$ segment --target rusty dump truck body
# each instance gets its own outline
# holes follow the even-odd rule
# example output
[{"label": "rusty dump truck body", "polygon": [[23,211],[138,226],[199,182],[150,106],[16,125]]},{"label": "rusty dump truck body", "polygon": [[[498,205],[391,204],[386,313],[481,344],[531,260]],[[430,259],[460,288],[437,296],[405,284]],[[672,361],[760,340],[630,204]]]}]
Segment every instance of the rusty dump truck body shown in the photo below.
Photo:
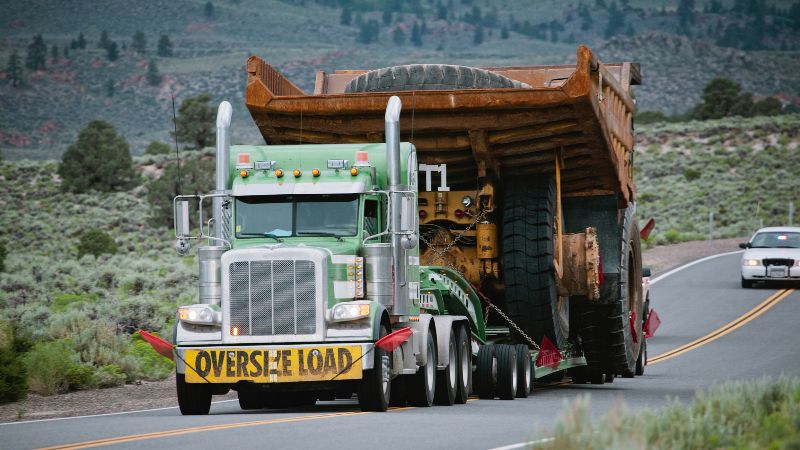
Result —
[{"label": "rusty dump truck body", "polygon": [[[318,72],[313,93],[304,92],[263,60],[253,55],[247,62],[246,104],[267,144],[383,143],[385,107],[392,94],[401,97],[400,139],[416,146],[419,172],[420,265],[450,265],[490,298],[506,314],[493,316],[488,325],[513,327],[517,341],[532,345],[547,336],[559,345],[574,343],[585,352],[590,372],[574,376],[595,382],[616,374],[633,376],[637,361],[642,360],[641,323],[630,318],[643,318],[644,307],[641,295],[641,258],[635,214],[635,186],[633,178],[633,113],[635,105],[631,87],[642,82],[637,63],[603,64],[586,46],[579,46],[575,65],[475,68],[437,65],[412,65],[371,71],[342,70],[332,73]],[[474,74],[473,84],[461,83],[463,72]],[[492,85],[477,81],[480,75],[500,80]],[[443,76],[428,83],[430,66]],[[441,174],[440,187],[432,187],[431,174]],[[458,83],[443,82],[457,72]]]},{"label": "rusty dump truck body", "polygon": [[[633,100],[629,87],[640,82],[639,67],[634,63],[602,65],[586,46],[578,47],[577,65],[486,68],[491,71],[528,84],[530,89],[473,89],[438,91],[409,91],[396,93],[404,104],[401,139],[411,141],[417,148],[419,162],[425,164],[447,164],[448,183],[455,188],[474,188],[476,176],[485,176],[488,169],[499,177],[553,172],[556,155],[562,157],[561,188],[563,196],[619,194],[623,206],[634,199],[635,193],[630,161],[633,148],[632,125]],[[383,113],[391,92],[344,93],[346,82],[367,71],[351,70],[317,74],[314,93],[310,95],[304,92],[255,55],[247,61],[248,74],[246,103],[267,144],[383,142]]]}]

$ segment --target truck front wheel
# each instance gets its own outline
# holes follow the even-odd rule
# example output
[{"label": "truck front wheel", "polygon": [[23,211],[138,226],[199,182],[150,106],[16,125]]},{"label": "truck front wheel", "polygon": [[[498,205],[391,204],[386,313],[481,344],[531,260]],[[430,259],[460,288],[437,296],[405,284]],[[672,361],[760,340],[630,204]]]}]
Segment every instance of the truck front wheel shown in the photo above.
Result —
[{"label": "truck front wheel", "polygon": [[[359,405],[363,411],[375,411],[382,412],[387,410],[390,402],[391,388],[391,371],[390,367],[391,355],[384,350],[376,346],[374,349],[374,356],[373,369],[364,371],[358,394]],[[381,325],[380,332],[380,336],[382,337],[388,334],[387,329],[385,325]]]},{"label": "truck front wheel", "polygon": [[185,374],[177,374],[176,379],[177,394],[180,412],[184,415],[206,415],[209,413],[212,395],[210,386],[206,384],[193,384],[185,382]]}]

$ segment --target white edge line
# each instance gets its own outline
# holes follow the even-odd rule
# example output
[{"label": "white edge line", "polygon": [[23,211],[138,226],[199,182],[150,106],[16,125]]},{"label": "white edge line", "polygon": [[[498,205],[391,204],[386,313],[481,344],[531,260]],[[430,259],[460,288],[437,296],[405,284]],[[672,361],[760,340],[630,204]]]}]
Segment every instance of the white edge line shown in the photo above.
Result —
[{"label": "white edge line", "polygon": [[490,450],[514,450],[526,447],[530,447],[551,442],[552,442],[556,439],[552,437],[548,437],[550,438],[545,438],[533,441],[522,442],[501,447],[497,447]]},{"label": "white edge line", "polygon": [[[92,415],[77,416],[53,418],[24,421],[0,423],[0,426],[14,425],[32,423],[58,421],[63,420],[87,418],[119,415],[175,409],[177,406],[168,407],[140,410],[117,412]],[[744,250],[740,250],[708,256],[688,263],[671,270],[666,273],[655,278],[650,281],[650,285],[687,268],[705,261],[724,256],[744,252]],[[498,447],[491,450],[513,450],[527,446],[532,446],[553,441],[555,438],[546,438],[533,441],[523,442],[502,447]],[[231,402],[238,400],[233,399],[214,402],[212,404]]]},{"label": "white edge line", "polygon": [[700,263],[713,259],[720,257],[734,254],[743,253],[745,250],[739,250],[737,251],[727,252],[709,256],[693,261],[678,267],[667,272],[649,281],[651,286],[652,285],[661,280],[678,272]]},{"label": "white edge line", "polygon": [[[129,414],[174,409],[178,408],[178,406],[174,406],[170,407],[166,407],[149,409],[117,412],[91,415],[78,416],[62,417],[21,421],[0,423],[0,426],[24,424],[43,422],[47,422],[74,419],[78,419],[109,416]],[[211,404],[216,404],[237,401],[237,399],[230,399],[228,400],[224,400],[213,402]]]}]

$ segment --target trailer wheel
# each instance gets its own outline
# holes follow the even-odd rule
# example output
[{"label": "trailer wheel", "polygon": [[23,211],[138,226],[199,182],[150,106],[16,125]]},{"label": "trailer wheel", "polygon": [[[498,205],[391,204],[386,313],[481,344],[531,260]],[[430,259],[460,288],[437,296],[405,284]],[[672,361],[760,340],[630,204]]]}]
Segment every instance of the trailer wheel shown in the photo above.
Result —
[{"label": "trailer wheel", "polygon": [[177,396],[180,410],[183,415],[207,415],[210,410],[211,399],[212,395],[210,386],[206,384],[194,384],[185,382],[185,374],[177,374],[176,379]]},{"label": "trailer wheel", "polygon": [[477,393],[480,399],[493,399],[495,395],[495,388],[497,377],[497,368],[495,356],[495,346],[490,344],[485,345],[481,345],[477,357],[477,370],[476,374],[477,382]]},{"label": "trailer wheel", "polygon": [[527,398],[529,395],[532,388],[533,378],[532,374],[530,353],[527,345],[521,344],[516,344],[514,347],[516,353],[517,371],[517,380],[516,398]]},{"label": "trailer wheel", "polygon": [[433,332],[429,330],[427,340],[427,358],[425,363],[412,378],[409,384],[409,391],[410,403],[415,406],[422,407],[430,407],[433,403],[436,386],[437,371],[436,344]]},{"label": "trailer wheel", "polygon": [[[554,267],[554,232],[555,186],[552,178],[544,182],[517,178],[506,184],[505,189],[503,216],[503,273],[508,314],[517,325],[534,340],[541,340],[545,335],[561,349],[569,337],[569,303],[567,298],[559,298],[556,289]],[[522,342],[522,338],[517,335],[517,340]]]},{"label": "trailer wheel", "polygon": [[262,393],[258,392],[241,392],[241,391],[237,393],[239,405],[242,410],[252,410],[264,408],[263,397]]},{"label": "trailer wheel", "polygon": [[519,381],[518,377],[517,354],[515,346],[503,344],[496,346],[497,366],[497,395],[500,399],[507,400],[513,400],[516,395]]},{"label": "trailer wheel", "polygon": [[455,402],[459,404],[466,404],[472,389],[472,355],[470,341],[469,327],[463,325],[457,327],[457,333],[458,373],[458,387]]},{"label": "trailer wheel", "polygon": [[[639,353],[636,364],[635,375],[640,376],[644,375],[646,363],[647,355],[647,339],[644,335],[644,325],[642,325],[643,329],[643,335],[641,338],[641,344]],[[647,300],[646,298],[644,309],[643,312],[642,321],[645,322],[649,314],[649,295]]]},{"label": "trailer wheel", "polygon": [[[390,402],[391,386],[391,370],[388,364],[385,364],[385,359],[391,361],[391,355],[384,350],[376,346],[374,349],[374,358],[373,369],[365,370],[359,388],[358,395],[359,405],[362,411],[375,411],[382,412],[387,410]],[[386,325],[380,325],[380,338],[388,334]]]},{"label": "trailer wheel", "polygon": [[494,72],[476,68],[463,66],[439,64],[413,64],[384,68],[370,71],[354,78],[345,86],[344,93],[408,91],[417,90],[442,90],[465,89],[498,88],[529,88],[530,86]]}]

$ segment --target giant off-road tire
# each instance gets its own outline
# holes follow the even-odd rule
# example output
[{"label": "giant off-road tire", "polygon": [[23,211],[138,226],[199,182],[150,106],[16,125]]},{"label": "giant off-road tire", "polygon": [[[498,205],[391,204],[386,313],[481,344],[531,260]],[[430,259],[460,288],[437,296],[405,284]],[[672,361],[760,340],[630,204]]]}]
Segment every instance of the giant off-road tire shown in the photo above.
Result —
[{"label": "giant off-road tire", "polygon": [[384,68],[370,71],[354,78],[345,87],[344,93],[385,92],[423,90],[444,90],[498,88],[527,88],[531,86],[490,71],[464,66],[438,64],[413,64]]},{"label": "giant off-road tire", "polygon": [[608,361],[607,367],[610,372],[619,374],[625,377],[634,377],[640,348],[645,338],[642,329],[642,317],[644,313],[644,302],[642,296],[641,250],[639,230],[635,215],[635,206],[631,205],[625,212],[622,227],[622,248],[620,266],[619,288],[612,291],[611,298],[600,300],[608,304],[604,330]]},{"label": "giant off-road tire", "polygon": [[[538,343],[545,336],[561,349],[569,338],[569,300],[557,296],[553,263],[554,257],[554,234],[555,186],[553,180],[540,181],[525,179],[512,179],[504,186],[503,229],[503,275],[508,316],[530,337]],[[520,336],[516,336],[518,342],[527,343]]]}]

